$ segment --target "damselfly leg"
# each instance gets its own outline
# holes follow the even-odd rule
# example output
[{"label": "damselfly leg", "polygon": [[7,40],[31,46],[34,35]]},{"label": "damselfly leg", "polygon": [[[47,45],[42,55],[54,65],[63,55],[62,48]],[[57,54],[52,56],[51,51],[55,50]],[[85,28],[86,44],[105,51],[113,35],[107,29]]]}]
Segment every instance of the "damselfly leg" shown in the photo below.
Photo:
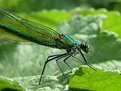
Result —
[{"label": "damselfly leg", "polygon": [[63,53],[65,54],[53,55],[49,56],[45,62],[43,68],[42,67],[42,72],[40,77],[39,84],[40,85],[44,71],[48,62],[49,62],[56,59],[56,61],[70,54],[67,53]]},{"label": "damselfly leg", "polygon": [[68,58],[69,60],[69,58],[74,56],[78,53],[80,52],[74,52],[72,53],[63,60],[64,62],[71,70],[72,72],[72,69],[70,65],[66,62]]},{"label": "damselfly leg", "polygon": [[42,67],[42,72],[40,77],[39,84],[40,85],[42,78],[44,72],[46,67],[47,63],[53,60],[55,60],[58,66],[64,77],[65,79],[66,77],[60,66],[57,61],[58,61],[63,58],[66,57],[64,60],[61,60],[65,62],[64,63],[71,69],[72,69],[66,61],[67,59],[71,57],[74,53],[74,52],[71,53],[66,53],[62,54],[54,55],[49,56],[45,62],[43,68]]},{"label": "damselfly leg", "polygon": [[72,70],[71,66],[65,61],[70,58],[72,55],[70,55],[63,60],[66,65]]}]

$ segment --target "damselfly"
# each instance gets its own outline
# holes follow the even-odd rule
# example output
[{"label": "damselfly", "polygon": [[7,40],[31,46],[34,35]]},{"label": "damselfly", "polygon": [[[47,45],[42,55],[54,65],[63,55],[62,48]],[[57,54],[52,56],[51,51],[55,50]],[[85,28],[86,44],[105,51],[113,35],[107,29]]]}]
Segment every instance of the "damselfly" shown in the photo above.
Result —
[{"label": "damselfly", "polygon": [[[92,66],[87,62],[87,61],[82,52],[88,53],[89,49],[89,45],[88,47],[87,43],[83,43],[79,44],[73,39],[67,35],[65,34],[60,34],[56,31],[44,25],[33,22],[22,18],[16,15],[5,10],[0,10],[0,39],[10,39],[14,37],[13,41],[14,40],[15,41],[19,39],[20,41],[24,41],[22,40],[33,42],[42,45],[55,48],[61,49],[65,49],[66,51],[66,53],[59,54],[48,56],[48,57],[44,64],[40,78],[39,83],[40,85],[42,78],[43,74],[46,67],[47,63],[53,60],[55,60],[63,75],[65,78],[65,75],[62,70],[59,64],[58,65],[58,60],[64,58],[63,60],[66,65],[70,68],[72,68],[67,64],[66,60],[71,57],[73,57],[77,54],[79,53],[81,54],[83,58],[85,63],[90,67]],[[7,35],[9,34],[10,36]]]}]

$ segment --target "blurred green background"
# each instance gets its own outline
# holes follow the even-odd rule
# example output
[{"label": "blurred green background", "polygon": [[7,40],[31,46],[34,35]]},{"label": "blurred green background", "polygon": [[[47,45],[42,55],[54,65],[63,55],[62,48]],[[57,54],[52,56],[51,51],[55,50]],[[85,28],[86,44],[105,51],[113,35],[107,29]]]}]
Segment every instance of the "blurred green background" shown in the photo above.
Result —
[{"label": "blurred green background", "polygon": [[[121,0],[0,0],[0,8],[8,10],[22,17],[23,18],[43,24],[55,29],[57,31],[61,34],[62,33],[67,34],[73,38],[78,42],[80,43],[85,42],[87,41],[90,46],[90,50],[89,54],[85,54],[85,55],[89,62],[106,70],[116,70],[120,71],[121,69],[121,55],[120,57],[121,51],[121,40],[120,42],[121,34],[120,30],[121,28],[121,18],[120,14],[121,10],[120,5],[121,7]],[[52,54],[63,53],[64,51],[43,46],[36,44],[30,44],[12,43],[4,41],[0,41],[0,74],[1,76],[14,78],[15,77],[22,77],[35,76],[40,75],[42,68],[43,65],[47,57]],[[47,66],[47,68],[45,72],[45,75],[53,75],[57,76],[61,73],[60,72],[55,62],[50,62]],[[85,63],[81,62],[81,63],[75,59],[71,58],[70,58],[68,62],[72,67],[72,68],[77,67]],[[69,70],[64,63],[60,61],[61,66],[65,72]],[[81,55],[77,55],[78,59]],[[38,82],[37,80],[36,83]]]},{"label": "blurred green background", "polygon": [[27,13],[33,11],[39,11],[45,9],[49,10],[53,9],[57,9],[62,10],[60,9],[69,10],[76,8],[74,7],[79,7],[90,8],[92,7],[97,9],[102,8],[106,8],[108,10],[116,10],[121,11],[120,4],[121,6],[121,0],[96,0],[90,1],[92,0],[68,0],[70,1],[66,0],[60,0],[62,1],[58,0],[25,0],[27,1],[23,0],[0,0],[0,6],[1,8],[5,8],[16,12],[23,12]]}]

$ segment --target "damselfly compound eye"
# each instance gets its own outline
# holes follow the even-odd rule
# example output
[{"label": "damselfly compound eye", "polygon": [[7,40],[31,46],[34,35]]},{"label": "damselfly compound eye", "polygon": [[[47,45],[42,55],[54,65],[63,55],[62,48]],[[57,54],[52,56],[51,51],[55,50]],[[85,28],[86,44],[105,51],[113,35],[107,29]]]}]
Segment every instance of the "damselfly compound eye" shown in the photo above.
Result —
[{"label": "damselfly compound eye", "polygon": [[81,42],[80,47],[85,53],[88,53],[89,51],[89,45],[86,43],[82,43]]}]

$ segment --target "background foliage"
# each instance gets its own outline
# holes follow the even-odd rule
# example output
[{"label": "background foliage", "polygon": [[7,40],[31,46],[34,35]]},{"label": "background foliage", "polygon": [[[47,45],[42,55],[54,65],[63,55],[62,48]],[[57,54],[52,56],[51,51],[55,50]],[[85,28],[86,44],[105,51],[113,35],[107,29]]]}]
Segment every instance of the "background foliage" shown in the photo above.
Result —
[{"label": "background foliage", "polygon": [[[94,91],[92,90],[99,91],[120,91],[121,85],[121,79],[120,75],[121,65],[121,39],[120,41],[121,35],[120,31],[121,27],[121,16],[120,14],[121,10],[120,5],[121,7],[121,0],[100,0],[102,1],[96,0],[67,0],[0,0],[0,8],[3,8],[15,13],[23,18],[31,20],[40,23],[44,24],[54,29],[60,33],[68,34],[70,36],[74,39],[79,43],[87,41],[90,46],[90,50],[89,54],[85,54],[86,58],[94,65],[95,71],[87,66],[81,66],[78,71],[76,71],[74,75],[68,73],[69,70],[64,63],[60,61],[60,64],[64,71],[67,75],[69,79],[69,84],[64,86],[63,81],[63,77],[60,72],[55,62],[50,62],[47,66],[44,76],[43,80],[42,85],[38,86],[39,75],[40,75],[43,64],[48,56],[52,54],[62,53],[65,50],[60,50],[47,47],[36,44],[32,44],[10,43],[4,41],[0,41],[0,76],[1,74],[0,81],[0,90],[8,89],[15,89],[19,91],[23,89],[27,89],[31,91],[49,91],[53,90],[58,91],[64,91],[69,88],[72,91]],[[71,57],[68,61],[72,68],[78,67],[84,63],[72,58]],[[12,79],[13,85],[10,84]],[[80,55],[75,56],[80,58]]]}]

